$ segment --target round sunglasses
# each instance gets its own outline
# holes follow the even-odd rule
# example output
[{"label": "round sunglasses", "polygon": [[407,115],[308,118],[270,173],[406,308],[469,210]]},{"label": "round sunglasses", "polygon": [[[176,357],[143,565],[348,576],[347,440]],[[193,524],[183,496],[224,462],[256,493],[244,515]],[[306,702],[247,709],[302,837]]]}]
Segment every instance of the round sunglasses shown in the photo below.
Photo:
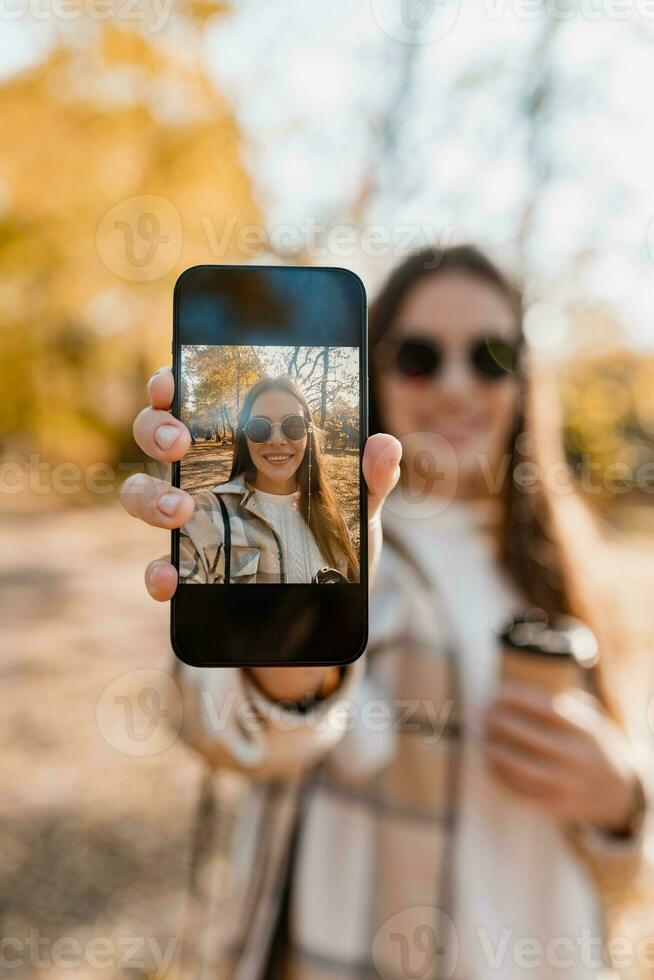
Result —
[{"label": "round sunglasses", "polygon": [[310,425],[303,415],[297,414],[289,414],[278,423],[274,423],[265,416],[252,416],[242,429],[250,442],[257,443],[264,443],[270,439],[275,425],[279,425],[285,438],[291,441],[297,441],[303,439],[311,429]]},{"label": "round sunglasses", "polygon": [[[425,379],[436,377],[442,370],[447,357],[444,345],[435,339],[416,336],[409,336],[394,344],[390,343],[384,344],[382,351],[382,366],[391,367],[407,378]],[[470,366],[479,379],[486,381],[496,381],[516,372],[520,348],[519,343],[512,343],[497,337],[485,336],[470,343],[467,349],[467,359]]]}]

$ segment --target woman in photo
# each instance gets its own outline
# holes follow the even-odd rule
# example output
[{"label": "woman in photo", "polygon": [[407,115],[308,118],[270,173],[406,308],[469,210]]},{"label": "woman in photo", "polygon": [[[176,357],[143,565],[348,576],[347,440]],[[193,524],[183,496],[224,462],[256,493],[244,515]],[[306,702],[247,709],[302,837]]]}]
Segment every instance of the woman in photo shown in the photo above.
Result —
[{"label": "woman in photo", "polygon": [[358,580],[358,565],[344,517],[324,467],[320,437],[304,394],[290,377],[263,377],[248,390],[237,423],[231,471],[227,482],[194,495],[195,511],[180,533],[180,574],[183,582],[209,584],[302,583]]},{"label": "woman in photo", "polygon": [[[413,255],[395,270],[370,310],[371,445],[393,433],[403,444],[402,477],[383,508],[384,544],[371,595],[370,638],[365,657],[340,671],[318,668],[178,669],[189,741],[216,767],[240,770],[244,782],[232,841],[229,884],[203,896],[207,907],[221,911],[205,920],[203,941],[214,975],[303,980],[429,977],[438,980],[600,980],[608,960],[605,888],[610,886],[613,912],[632,887],[649,838],[644,770],[617,705],[608,703],[612,668],[628,640],[617,622],[616,593],[597,575],[605,550],[559,459],[561,436],[554,402],[534,403],[531,365],[521,365],[521,296],[494,264],[474,247],[458,247]],[[558,698],[544,684],[503,681],[500,630],[507,620],[537,609],[554,625],[563,614],[589,624],[599,641],[600,667]],[[137,441],[147,451],[172,399],[172,376],[165,372],[150,391],[153,404],[137,425]],[[207,698],[217,713],[235,703],[255,703],[261,726],[247,735],[235,719],[218,732],[207,721]],[[177,582],[169,562],[157,561],[147,570],[148,589],[159,600],[170,598]],[[381,458],[365,472],[373,479]],[[131,513],[146,513],[126,500]]]}]

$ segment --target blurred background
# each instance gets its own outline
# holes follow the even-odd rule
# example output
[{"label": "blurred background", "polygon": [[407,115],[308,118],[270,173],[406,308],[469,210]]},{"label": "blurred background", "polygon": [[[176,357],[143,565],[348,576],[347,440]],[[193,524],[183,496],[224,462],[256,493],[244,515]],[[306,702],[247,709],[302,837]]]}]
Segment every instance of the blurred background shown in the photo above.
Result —
[{"label": "blurred background", "polygon": [[583,493],[600,518],[620,572],[619,589],[639,641],[624,674],[634,679],[633,710],[649,720],[653,628],[649,587],[654,549],[654,105],[654,7],[627,0],[483,0],[462,5],[453,0],[333,0],[329,3],[181,0],[3,0],[0,12],[0,509],[0,652],[4,797],[0,801],[2,934],[17,941],[0,963],[0,976],[96,975],[97,941],[105,941],[104,976],[163,976],[196,954],[179,940],[192,916],[201,766],[165,726],[156,723],[166,686],[168,610],[148,601],[142,582],[144,563],[168,548],[167,534],[132,523],[117,507],[117,488],[129,473],[147,466],[131,440],[131,419],[144,403],[146,380],[170,358],[172,287],[181,270],[195,263],[277,262],[345,266],[362,275],[371,294],[395,261],[424,243],[478,242],[524,283],[527,299],[525,328],[536,369],[555,374],[560,387],[566,449]]}]

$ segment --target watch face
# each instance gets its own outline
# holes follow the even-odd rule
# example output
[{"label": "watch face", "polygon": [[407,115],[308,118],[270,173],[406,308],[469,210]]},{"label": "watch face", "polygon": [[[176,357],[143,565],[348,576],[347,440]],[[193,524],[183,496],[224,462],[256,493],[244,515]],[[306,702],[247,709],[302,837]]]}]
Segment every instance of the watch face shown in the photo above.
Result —
[{"label": "watch face", "polygon": [[337,584],[347,582],[346,577],[336,569],[325,567],[315,573],[312,579],[312,584]]}]

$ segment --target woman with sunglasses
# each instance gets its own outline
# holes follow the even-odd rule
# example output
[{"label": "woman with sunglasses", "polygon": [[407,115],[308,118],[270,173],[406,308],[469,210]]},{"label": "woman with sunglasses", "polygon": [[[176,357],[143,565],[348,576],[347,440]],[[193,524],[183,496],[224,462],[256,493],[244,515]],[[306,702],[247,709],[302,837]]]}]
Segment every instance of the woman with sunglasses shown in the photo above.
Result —
[{"label": "woman with sunglasses", "polygon": [[[533,481],[533,467],[548,466],[542,422],[557,422],[552,403],[527,423],[533,383],[521,363],[521,298],[500,271],[476,248],[430,249],[406,260],[387,281],[370,313],[371,437],[365,449],[381,449],[363,465],[370,487],[396,450],[382,430],[396,434],[403,446],[402,478],[383,508],[384,545],[373,586],[367,656],[340,673],[319,668],[221,671],[179,669],[191,743],[215,765],[241,770],[245,786],[237,820],[229,891],[210,902],[224,914],[205,925],[213,939],[211,969],[251,980],[431,977],[437,980],[600,980],[607,959],[598,868],[610,872],[613,897],[628,892],[645,842],[645,797],[634,750],[606,696],[606,669],[616,651],[616,633],[607,621],[611,606],[593,575],[600,549],[568,485],[552,496],[548,481]],[[592,690],[555,698],[538,685],[501,683],[499,631],[507,619],[537,607],[553,624],[563,613],[587,621],[598,638],[604,670],[594,674]],[[260,727],[246,734],[235,719],[216,732],[207,723],[206,698],[218,713],[224,703],[254,702]],[[148,588],[157,599],[169,598],[176,584],[169,564],[158,562],[148,572]],[[156,398],[169,401],[171,377],[157,384]],[[149,423],[136,428],[140,445],[150,448]]]},{"label": "woman with sunglasses", "polygon": [[[385,763],[368,766],[366,776],[380,785],[379,806],[406,805],[418,822],[420,814],[440,827],[422,837],[421,870],[432,872],[399,888],[390,905],[396,916],[395,935],[428,926],[451,944],[448,976],[478,980],[527,978],[575,980],[605,976],[603,884],[610,873],[612,897],[626,895],[642,853],[645,801],[634,750],[618,720],[622,714],[607,694],[606,665],[619,651],[604,581],[593,574],[601,543],[564,467],[555,400],[539,399],[523,353],[521,295],[490,260],[474,247],[419,252],[403,263],[384,285],[370,312],[371,431],[391,431],[403,444],[402,478],[384,509],[385,550],[371,615],[373,634],[368,650],[368,683],[377,682],[389,697],[423,698],[416,712],[435,740],[408,734],[389,737]],[[539,619],[555,627],[567,615],[592,626],[601,654],[600,663],[575,690],[559,698],[537,683],[502,682],[500,630],[513,619]],[[342,781],[353,768],[354,740],[349,731],[337,748],[332,766]],[[411,905],[433,907],[410,921],[401,911]],[[412,784],[397,790],[402,770],[412,772]],[[389,635],[390,613],[406,625]],[[535,957],[522,956],[520,940],[528,941]],[[333,839],[343,839],[344,825],[333,827]],[[309,902],[306,889],[297,900]]]},{"label": "woman with sunglasses", "polygon": [[358,566],[344,518],[324,468],[320,441],[306,398],[290,377],[263,377],[248,390],[238,418],[231,471],[227,482],[194,495],[195,511],[180,533],[180,577],[186,583],[314,583],[357,580]]}]

